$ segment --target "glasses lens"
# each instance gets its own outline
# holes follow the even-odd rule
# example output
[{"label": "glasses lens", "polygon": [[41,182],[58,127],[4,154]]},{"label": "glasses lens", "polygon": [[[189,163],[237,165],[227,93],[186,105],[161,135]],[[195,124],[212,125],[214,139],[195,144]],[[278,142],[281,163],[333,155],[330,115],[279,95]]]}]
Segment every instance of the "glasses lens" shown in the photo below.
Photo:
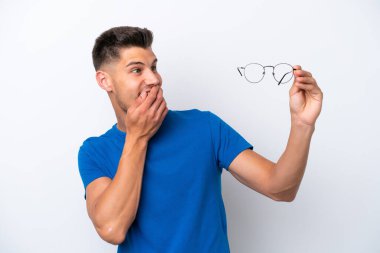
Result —
[{"label": "glasses lens", "polygon": [[264,75],[264,69],[262,65],[254,63],[250,63],[252,64],[249,64],[245,67],[244,72],[246,79],[250,82],[255,83],[259,82],[263,79]]},{"label": "glasses lens", "polygon": [[277,65],[276,65],[274,69],[274,77],[277,82],[286,83],[290,81],[292,79],[293,75],[293,67],[289,64],[285,63],[281,63]]}]

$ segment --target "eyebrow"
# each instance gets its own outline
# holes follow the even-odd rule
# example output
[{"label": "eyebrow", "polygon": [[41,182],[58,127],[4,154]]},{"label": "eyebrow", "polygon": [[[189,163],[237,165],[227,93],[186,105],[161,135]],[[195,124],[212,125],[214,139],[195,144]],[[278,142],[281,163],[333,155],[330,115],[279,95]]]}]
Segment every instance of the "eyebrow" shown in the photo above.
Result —
[{"label": "eyebrow", "polygon": [[[146,65],[142,62],[136,61],[131,61],[133,62],[129,62],[126,66],[127,67],[131,65]],[[151,63],[153,64],[157,62],[158,61],[157,58]]]}]

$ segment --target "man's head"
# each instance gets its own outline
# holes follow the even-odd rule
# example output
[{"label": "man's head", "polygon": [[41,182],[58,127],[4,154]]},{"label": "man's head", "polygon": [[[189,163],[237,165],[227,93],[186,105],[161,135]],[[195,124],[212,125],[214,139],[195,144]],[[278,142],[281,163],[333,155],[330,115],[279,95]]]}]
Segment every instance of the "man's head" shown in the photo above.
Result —
[{"label": "man's head", "polygon": [[151,48],[153,39],[153,35],[151,31],[145,28],[124,26],[112,28],[102,33],[96,40],[92,53],[93,62],[96,72],[96,78],[99,85],[102,89],[106,90],[110,98],[116,114],[123,112],[126,113],[128,108],[142,92],[148,91],[155,85],[161,86],[162,82],[161,75],[156,71],[157,59]]}]

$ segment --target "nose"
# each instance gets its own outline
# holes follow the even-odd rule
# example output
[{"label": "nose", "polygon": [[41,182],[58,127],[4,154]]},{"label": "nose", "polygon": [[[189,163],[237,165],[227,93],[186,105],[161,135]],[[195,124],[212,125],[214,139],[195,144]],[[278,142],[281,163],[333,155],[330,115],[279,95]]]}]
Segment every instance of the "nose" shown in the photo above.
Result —
[{"label": "nose", "polygon": [[151,70],[150,70],[146,72],[145,80],[145,84],[149,86],[153,86],[161,84],[160,83],[160,79],[158,73],[154,72]]}]

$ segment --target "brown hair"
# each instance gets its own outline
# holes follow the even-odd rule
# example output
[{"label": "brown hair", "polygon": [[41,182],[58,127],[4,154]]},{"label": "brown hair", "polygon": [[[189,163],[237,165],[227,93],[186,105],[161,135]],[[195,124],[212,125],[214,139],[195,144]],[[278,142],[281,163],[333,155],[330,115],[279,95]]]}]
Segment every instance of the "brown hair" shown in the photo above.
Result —
[{"label": "brown hair", "polygon": [[146,28],[133,27],[129,26],[121,26],[112,28],[104,32],[96,39],[95,44],[92,51],[92,57],[93,63],[95,70],[98,70],[103,64],[119,58],[119,49],[124,48],[135,46],[145,48],[151,47],[153,40],[153,33]]}]

